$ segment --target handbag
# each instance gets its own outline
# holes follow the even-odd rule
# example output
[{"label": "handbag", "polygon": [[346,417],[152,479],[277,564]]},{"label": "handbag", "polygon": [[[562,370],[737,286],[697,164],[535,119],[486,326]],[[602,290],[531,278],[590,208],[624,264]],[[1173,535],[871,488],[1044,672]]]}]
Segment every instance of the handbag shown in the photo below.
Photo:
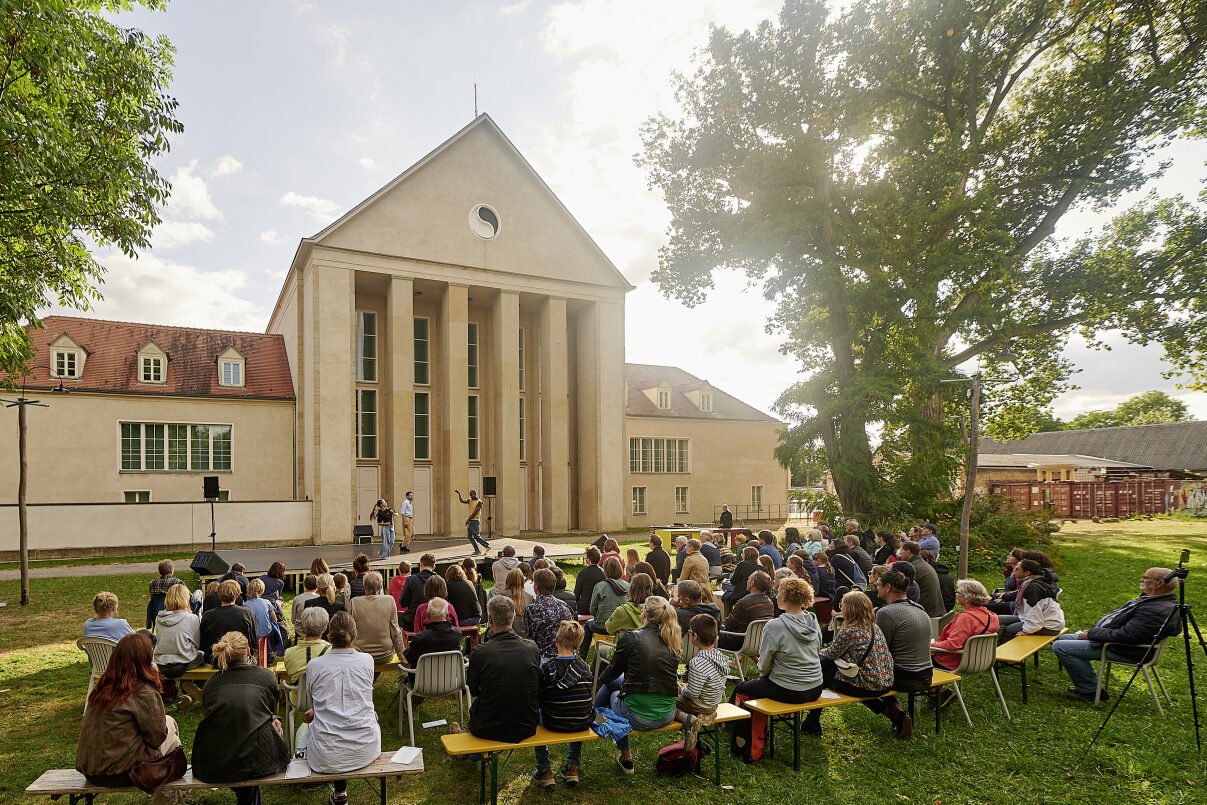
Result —
[{"label": "handbag", "polygon": [[157,793],[169,782],[183,777],[187,767],[187,761],[183,748],[178,746],[174,751],[156,760],[136,762],[128,773],[130,783],[144,792],[153,795]]},{"label": "handbag", "polygon": [[863,656],[858,663],[843,659],[837,659],[833,661],[839,674],[847,678],[852,679],[856,678],[860,672],[862,664],[866,661],[874,645],[875,637],[874,633]]}]

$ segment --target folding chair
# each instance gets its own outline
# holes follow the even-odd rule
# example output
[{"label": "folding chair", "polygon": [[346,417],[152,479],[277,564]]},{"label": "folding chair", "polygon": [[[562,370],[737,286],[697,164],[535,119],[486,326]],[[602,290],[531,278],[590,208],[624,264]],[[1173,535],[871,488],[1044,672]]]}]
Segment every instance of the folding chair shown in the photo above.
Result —
[{"label": "folding chair", "polygon": [[287,739],[292,753],[297,751],[296,738],[297,720],[301,714],[310,708],[310,701],[308,696],[306,671],[304,669],[294,686],[284,682],[282,686],[286,693],[286,724],[288,732]]},{"label": "folding chair", "polygon": [[[1110,669],[1112,664],[1116,664],[1140,669],[1144,677],[1159,713],[1164,717],[1164,712],[1151,680],[1155,678],[1162,693],[1171,705],[1172,701],[1157,673],[1156,667],[1162,658],[1168,638],[1162,638],[1155,646],[1151,657],[1146,660],[1135,660],[1117,659],[1108,657],[1108,647],[1131,644],[1107,643],[1103,645],[1094,705],[1098,704],[1102,693],[1110,678]],[[1148,675],[1151,670],[1152,678]]]},{"label": "folding chair", "polygon": [[997,635],[992,633],[972,636],[967,639],[962,650],[957,652],[943,650],[942,653],[955,653],[961,655],[961,661],[958,667],[950,672],[962,678],[951,685],[955,693],[968,725],[972,725],[962,694],[962,683],[964,678],[986,672],[990,674],[1000,703],[1008,720],[1011,718],[994,667],[996,659]]},{"label": "folding chair", "polygon": [[92,637],[84,637],[77,640],[76,644],[79,649],[85,652],[91,667],[91,674],[86,692],[84,710],[87,711],[87,701],[97,682],[106,669],[111,655],[117,642],[106,638]]},{"label": "folding chair", "polygon": [[932,640],[937,640],[944,627],[954,619],[956,612],[954,609],[937,618],[930,618],[931,624]]},{"label": "folding chair", "polygon": [[746,680],[743,662],[743,657],[749,657],[757,661],[763,631],[769,619],[751,621],[745,633],[730,632],[722,630],[718,633],[722,636],[742,637],[742,645],[736,650],[718,649],[724,654],[732,658],[737,667],[739,677],[742,682]]},{"label": "folding chair", "polygon": [[415,745],[413,696],[428,698],[457,694],[461,723],[465,723],[465,707],[472,703],[466,677],[467,660],[461,652],[455,650],[422,655],[413,673],[413,679],[407,679],[411,670],[399,663],[400,687],[398,731],[401,735],[403,718],[403,698],[400,692],[405,691],[405,706],[409,729],[410,747]]}]

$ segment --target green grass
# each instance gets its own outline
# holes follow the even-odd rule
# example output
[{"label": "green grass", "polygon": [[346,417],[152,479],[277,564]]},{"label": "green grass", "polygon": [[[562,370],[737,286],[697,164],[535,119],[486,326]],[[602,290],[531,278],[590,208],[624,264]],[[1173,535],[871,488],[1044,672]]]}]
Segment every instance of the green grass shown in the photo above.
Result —
[{"label": "green grass", "polygon": [[[29,564],[31,568],[40,568],[70,566],[89,566],[113,564],[125,564],[151,562],[156,563],[165,558],[171,559],[178,562],[182,560],[191,560],[195,555],[195,551],[161,554],[141,554],[125,556],[109,556],[30,560]],[[0,570],[7,570],[20,569],[19,561],[0,562]]]},{"label": "green grass", "polygon": [[[795,776],[784,762],[787,735],[781,735],[777,759],[746,766],[724,757],[724,791],[699,778],[669,779],[654,775],[653,758],[666,735],[635,738],[638,775],[625,778],[616,770],[610,745],[599,741],[584,746],[583,784],[551,794],[527,787],[533,760],[530,752],[517,752],[500,767],[500,801],[543,804],[551,797],[596,805],[625,801],[693,804],[816,800],[835,803],[1103,803],[1199,803],[1207,801],[1207,775],[1195,749],[1181,641],[1166,653],[1161,674],[1176,703],[1159,718],[1143,684],[1129,692],[1096,747],[1081,759],[1106,711],[1066,701],[1062,695],[1069,682],[1046,652],[1031,682],[1029,705],[1022,706],[1017,674],[1003,674],[1003,686],[1014,720],[1006,722],[986,677],[970,680],[965,688],[974,727],[965,726],[957,709],[945,713],[943,733],[936,736],[926,714],[919,718],[912,741],[893,740],[887,720],[861,707],[834,708],[825,712],[823,739],[804,738],[802,772]],[[17,582],[0,582],[0,661],[0,805],[24,801],[22,790],[46,768],[72,768],[89,666],[74,645],[96,590],[110,589],[123,601],[120,615],[139,625],[146,602],[148,577],[126,576],[33,580],[31,607],[16,607]],[[1193,550],[1188,600],[1201,601],[1198,589],[1207,572],[1207,523],[1165,519],[1111,524],[1069,523],[1058,533],[1064,604],[1071,628],[1086,626],[1107,610],[1138,594],[1138,578],[1147,567],[1173,565],[1182,546]],[[476,766],[451,762],[440,749],[438,730],[417,730],[428,771],[391,784],[391,802],[446,804],[476,801]],[[382,676],[374,694],[386,750],[400,746],[405,739],[396,734],[397,710],[390,707],[397,680]],[[268,803],[324,802],[327,793],[276,787],[264,790]],[[420,707],[416,721],[458,717],[455,700],[434,700]],[[199,706],[177,715],[187,750],[201,715]],[[1207,658],[1198,655],[1200,706],[1207,720]],[[193,792],[190,803],[231,802],[230,792]],[[365,785],[350,787],[351,801],[370,804],[378,799]],[[146,797],[113,795],[105,802],[146,803]],[[978,575],[992,588],[1001,579],[990,572]],[[1119,668],[1115,689],[1121,689],[1124,671]]]}]

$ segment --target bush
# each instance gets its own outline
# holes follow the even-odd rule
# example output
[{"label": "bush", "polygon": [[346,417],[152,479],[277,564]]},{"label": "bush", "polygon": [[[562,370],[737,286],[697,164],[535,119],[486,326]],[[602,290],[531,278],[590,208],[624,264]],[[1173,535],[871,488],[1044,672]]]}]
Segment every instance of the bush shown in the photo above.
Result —
[{"label": "bush", "polygon": [[[978,494],[974,497],[969,526],[969,568],[977,570],[1003,569],[1007,554],[1014,548],[1043,551],[1054,559],[1055,544],[1051,536],[1061,527],[1051,510],[1031,511],[1018,509],[1009,498]],[[940,538],[944,544],[959,545],[959,514],[963,500],[953,500],[954,514],[946,512],[938,516],[936,523],[940,528]]]}]

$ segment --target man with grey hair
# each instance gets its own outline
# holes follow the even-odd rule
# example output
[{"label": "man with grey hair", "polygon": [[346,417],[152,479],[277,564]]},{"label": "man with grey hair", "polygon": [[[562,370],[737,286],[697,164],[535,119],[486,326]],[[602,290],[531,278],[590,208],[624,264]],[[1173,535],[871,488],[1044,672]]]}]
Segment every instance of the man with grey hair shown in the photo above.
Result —
[{"label": "man with grey hair", "polygon": [[540,699],[539,680],[541,654],[534,643],[517,635],[512,628],[515,615],[514,603],[510,597],[500,595],[489,598],[487,611],[492,637],[471,654],[467,672],[467,683],[474,700],[470,710],[469,731],[477,738],[515,743],[535,735],[540,715]]},{"label": "man with grey hair", "polygon": [[411,637],[405,651],[400,655],[402,664],[409,668],[416,668],[421,657],[427,654],[446,651],[461,650],[461,632],[447,620],[448,606],[446,599],[434,596],[427,604],[427,628]]},{"label": "man with grey hair", "polygon": [[401,657],[404,647],[403,636],[398,624],[396,603],[392,597],[382,594],[383,581],[378,571],[371,571],[364,576],[365,595],[352,598],[346,608],[357,626],[357,634],[354,645],[358,650],[371,655],[376,663],[390,662],[396,654]]},{"label": "man with grey hair", "polygon": [[721,613],[719,607],[710,600],[704,601],[704,594],[700,585],[696,581],[688,579],[678,584],[676,591],[677,595],[676,603],[677,609],[677,617],[682,631],[685,636],[689,628],[691,618],[699,614],[706,614],[716,619],[719,630],[721,623]]},{"label": "man with grey hair", "polygon": [[681,574],[683,562],[686,557],[686,550],[688,539],[686,536],[681,534],[675,538],[674,544],[676,551],[676,564],[672,575],[673,580],[677,581]]},{"label": "man with grey hair", "polygon": [[863,531],[859,531],[859,522],[854,519],[848,519],[845,524],[846,533],[854,535],[859,538],[860,544],[863,549],[870,554],[874,553],[875,549],[875,535],[874,530],[870,528]]}]

